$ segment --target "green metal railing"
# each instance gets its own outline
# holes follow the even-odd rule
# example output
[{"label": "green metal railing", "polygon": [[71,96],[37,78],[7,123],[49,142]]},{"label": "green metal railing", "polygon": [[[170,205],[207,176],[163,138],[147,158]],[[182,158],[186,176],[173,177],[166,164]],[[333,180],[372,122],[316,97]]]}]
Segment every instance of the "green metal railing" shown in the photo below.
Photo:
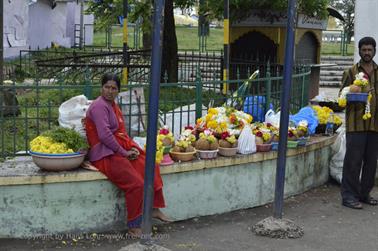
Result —
[{"label": "green metal railing", "polygon": [[[85,94],[88,98],[92,99],[98,96],[100,92],[100,85],[88,77],[80,84],[69,85],[64,81],[57,81],[46,85],[38,79],[32,84],[14,84],[0,86],[1,99],[6,101],[0,103],[0,152],[0,158],[4,158],[27,154],[30,141],[42,132],[58,125],[58,108],[63,102],[76,95]],[[193,125],[197,119],[203,115],[210,106],[220,106],[231,100],[232,94],[222,95],[221,88],[224,82],[219,80],[213,81],[202,81],[201,74],[197,74],[196,80],[192,82],[176,83],[161,83],[159,108],[161,125],[166,124],[172,128],[176,135],[180,132],[181,128],[189,124]],[[279,106],[282,83],[282,76],[270,76],[268,72],[266,77],[253,80],[245,91],[237,97],[238,102],[233,103],[237,108],[251,112],[256,119],[268,109],[271,103],[276,110]],[[143,135],[146,130],[146,122],[148,102],[148,85],[143,83],[138,85],[128,85],[119,102],[123,112],[128,132],[132,136]],[[294,70],[290,107],[292,114],[308,103],[308,90],[310,71],[308,67],[300,67]],[[234,80],[225,82],[236,91],[246,80]]]}]

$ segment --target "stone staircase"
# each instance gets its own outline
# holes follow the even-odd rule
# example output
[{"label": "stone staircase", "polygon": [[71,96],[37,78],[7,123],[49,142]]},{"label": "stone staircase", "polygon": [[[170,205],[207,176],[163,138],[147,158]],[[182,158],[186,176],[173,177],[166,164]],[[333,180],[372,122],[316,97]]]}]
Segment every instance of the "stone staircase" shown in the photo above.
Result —
[{"label": "stone staircase", "polygon": [[326,55],[328,56],[321,56],[321,64],[330,64],[330,66],[325,66],[320,68],[320,78],[319,85],[322,87],[340,87],[343,73],[344,70],[353,65],[353,57],[349,56],[330,56]]}]

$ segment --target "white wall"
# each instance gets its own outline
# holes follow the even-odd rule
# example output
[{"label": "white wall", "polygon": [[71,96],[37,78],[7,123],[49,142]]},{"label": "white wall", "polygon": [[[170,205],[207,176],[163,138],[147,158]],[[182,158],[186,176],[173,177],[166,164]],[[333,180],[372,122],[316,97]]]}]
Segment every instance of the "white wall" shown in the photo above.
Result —
[{"label": "white wall", "polygon": [[55,8],[51,10],[51,5],[49,0],[40,0],[35,4],[31,5],[29,9],[29,39],[31,48],[34,49],[39,46],[41,48],[50,47],[52,42],[58,43],[58,44],[66,47],[70,47],[70,37],[67,36],[66,30],[67,6],[65,2],[58,2]]},{"label": "white wall", "polygon": [[27,1],[23,0],[13,0],[11,1],[4,1],[4,8],[3,12],[4,16],[4,32],[3,36],[4,54],[4,58],[14,57],[19,55],[19,50],[28,48],[28,19],[28,8]]},{"label": "white wall", "polygon": [[[377,30],[378,22],[378,0],[356,0],[355,7],[355,24],[354,28],[355,32],[355,47],[354,60],[356,63],[360,59],[358,51],[358,42],[362,37],[369,36],[373,37],[378,43],[378,28]],[[375,60],[377,63],[377,56]]]}]

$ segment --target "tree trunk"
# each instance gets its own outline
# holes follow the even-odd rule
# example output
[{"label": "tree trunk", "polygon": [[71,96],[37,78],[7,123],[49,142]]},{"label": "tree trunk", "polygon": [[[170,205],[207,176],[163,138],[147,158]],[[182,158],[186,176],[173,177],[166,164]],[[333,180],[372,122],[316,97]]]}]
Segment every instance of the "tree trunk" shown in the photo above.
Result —
[{"label": "tree trunk", "polygon": [[152,36],[150,31],[143,31],[142,37],[143,45],[143,49],[146,50],[151,50],[152,46]]},{"label": "tree trunk", "polygon": [[173,0],[165,0],[164,21],[163,47],[162,54],[161,77],[162,83],[165,79],[165,73],[167,73],[169,83],[176,83],[178,80],[178,53],[177,40],[175,28],[173,9]]}]

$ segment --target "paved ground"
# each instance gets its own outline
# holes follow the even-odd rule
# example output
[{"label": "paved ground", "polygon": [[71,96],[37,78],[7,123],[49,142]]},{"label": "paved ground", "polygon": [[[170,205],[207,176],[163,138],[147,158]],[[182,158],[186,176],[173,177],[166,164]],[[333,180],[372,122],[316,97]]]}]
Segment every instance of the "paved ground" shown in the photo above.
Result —
[{"label": "paved ground", "polygon": [[[309,250],[326,251],[335,251],[378,250],[378,207],[367,206],[362,210],[354,210],[340,206],[339,185],[331,183],[309,191],[301,195],[286,199],[284,209],[285,217],[291,219],[304,228],[305,234],[301,239],[272,239],[256,236],[250,231],[252,225],[272,214],[271,205],[245,210],[240,210],[225,214],[206,217],[196,218],[190,220],[164,225],[158,225],[154,227],[155,236],[160,245],[173,250],[232,250],[305,251]],[[117,250],[135,241],[125,238],[125,233],[104,234],[97,233],[97,235],[69,236],[53,236],[48,240],[37,239],[23,240],[0,240],[0,250],[4,251],[13,250],[98,250]],[[378,191],[376,187],[372,195],[378,196]]]}]

